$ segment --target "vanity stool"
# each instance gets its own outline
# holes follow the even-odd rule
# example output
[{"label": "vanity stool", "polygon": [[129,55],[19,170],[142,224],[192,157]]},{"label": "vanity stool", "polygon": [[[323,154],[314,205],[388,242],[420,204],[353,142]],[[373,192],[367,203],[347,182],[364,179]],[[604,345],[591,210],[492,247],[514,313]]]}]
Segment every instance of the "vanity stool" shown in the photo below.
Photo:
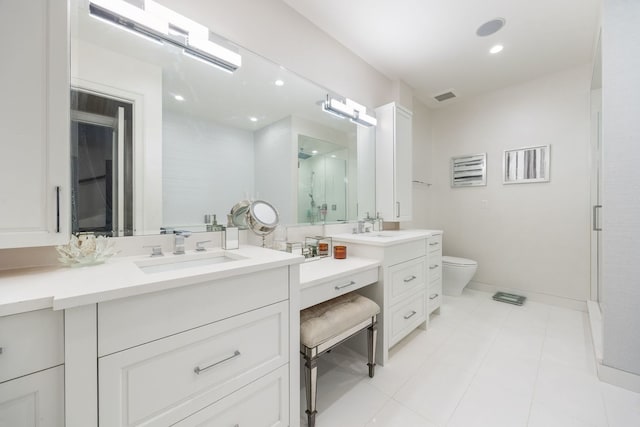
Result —
[{"label": "vanity stool", "polygon": [[377,315],[380,311],[380,307],[373,301],[354,292],[350,292],[300,311],[300,331],[301,353],[305,360],[305,381],[307,408],[308,426],[315,427],[317,387],[317,360],[320,355],[330,350],[357,333],[364,329],[368,329],[368,357],[369,377],[374,377],[377,330]]}]

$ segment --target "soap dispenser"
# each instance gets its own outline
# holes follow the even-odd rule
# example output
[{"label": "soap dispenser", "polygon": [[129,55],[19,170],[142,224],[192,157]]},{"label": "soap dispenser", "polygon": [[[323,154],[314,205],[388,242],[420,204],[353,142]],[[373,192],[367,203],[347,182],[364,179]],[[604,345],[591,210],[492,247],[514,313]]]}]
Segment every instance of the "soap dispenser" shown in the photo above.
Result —
[{"label": "soap dispenser", "polygon": [[222,236],[222,248],[226,250],[237,249],[239,248],[239,229],[233,224],[232,215],[229,213],[227,226],[222,228],[223,231]]}]

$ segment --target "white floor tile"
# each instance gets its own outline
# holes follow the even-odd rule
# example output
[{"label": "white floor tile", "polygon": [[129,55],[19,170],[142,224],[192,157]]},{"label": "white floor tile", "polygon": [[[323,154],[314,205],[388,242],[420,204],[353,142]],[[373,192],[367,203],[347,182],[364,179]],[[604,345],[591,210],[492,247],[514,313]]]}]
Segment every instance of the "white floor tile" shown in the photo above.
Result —
[{"label": "white floor tile", "polygon": [[473,382],[470,386],[447,425],[447,427],[526,427],[531,399],[530,395],[517,393],[498,385],[484,382],[480,383]]},{"label": "white floor tile", "polygon": [[608,419],[609,427],[619,427],[640,426],[640,393],[636,393],[602,382],[601,387],[604,399]]},{"label": "white floor tile", "polygon": [[534,401],[531,408],[529,419],[528,427],[594,427],[594,425],[571,417],[562,411],[555,408],[551,408]]},{"label": "white floor tile", "polygon": [[534,401],[565,415],[596,426],[607,426],[604,404],[600,387],[600,382],[595,375],[581,372],[576,370],[568,369],[565,365],[541,360],[534,397]]},{"label": "white floor tile", "polygon": [[438,427],[437,425],[430,422],[420,415],[392,399],[383,406],[383,407],[366,425],[366,427]]},{"label": "white floor tile", "polygon": [[445,362],[435,362],[427,361],[423,368],[418,372],[395,394],[394,399],[402,403],[428,420],[437,424],[445,424],[451,416],[467,389],[473,377],[473,371],[467,370],[456,365],[452,365]]}]

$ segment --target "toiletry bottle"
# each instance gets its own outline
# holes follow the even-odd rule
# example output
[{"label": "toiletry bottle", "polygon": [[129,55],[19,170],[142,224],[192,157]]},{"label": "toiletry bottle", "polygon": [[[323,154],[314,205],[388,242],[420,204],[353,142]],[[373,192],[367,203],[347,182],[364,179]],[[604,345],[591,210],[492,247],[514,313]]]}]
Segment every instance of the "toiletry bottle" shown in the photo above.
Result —
[{"label": "toiletry bottle", "polygon": [[[213,214],[213,221],[211,225],[211,231],[221,231],[223,228],[223,226],[217,223],[217,218],[216,214]],[[233,227],[233,224],[232,225]]]},{"label": "toiletry bottle", "polygon": [[222,248],[226,250],[237,249],[239,248],[239,229],[234,225],[232,219],[232,217],[229,213],[228,218],[228,222],[227,226],[223,228],[222,239]]}]

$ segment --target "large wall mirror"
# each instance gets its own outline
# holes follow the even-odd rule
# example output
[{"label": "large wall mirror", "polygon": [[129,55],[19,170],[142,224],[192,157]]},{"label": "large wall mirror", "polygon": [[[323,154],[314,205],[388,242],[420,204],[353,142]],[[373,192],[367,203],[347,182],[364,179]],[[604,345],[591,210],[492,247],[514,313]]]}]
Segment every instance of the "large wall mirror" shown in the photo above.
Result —
[{"label": "large wall mirror", "polygon": [[321,104],[327,95],[339,96],[255,54],[209,34],[210,40],[239,54],[243,63],[235,72],[227,72],[186,54],[173,43],[159,43],[91,15],[89,0],[71,0],[72,170],[73,179],[72,216],[73,231],[91,231],[115,236],[155,234],[174,229],[206,231],[208,221],[216,214],[218,223],[224,223],[231,207],[242,199],[265,199],[278,208],[282,224],[329,222],[351,220],[375,210],[374,165],[373,151],[375,128],[365,128],[322,111]]}]

